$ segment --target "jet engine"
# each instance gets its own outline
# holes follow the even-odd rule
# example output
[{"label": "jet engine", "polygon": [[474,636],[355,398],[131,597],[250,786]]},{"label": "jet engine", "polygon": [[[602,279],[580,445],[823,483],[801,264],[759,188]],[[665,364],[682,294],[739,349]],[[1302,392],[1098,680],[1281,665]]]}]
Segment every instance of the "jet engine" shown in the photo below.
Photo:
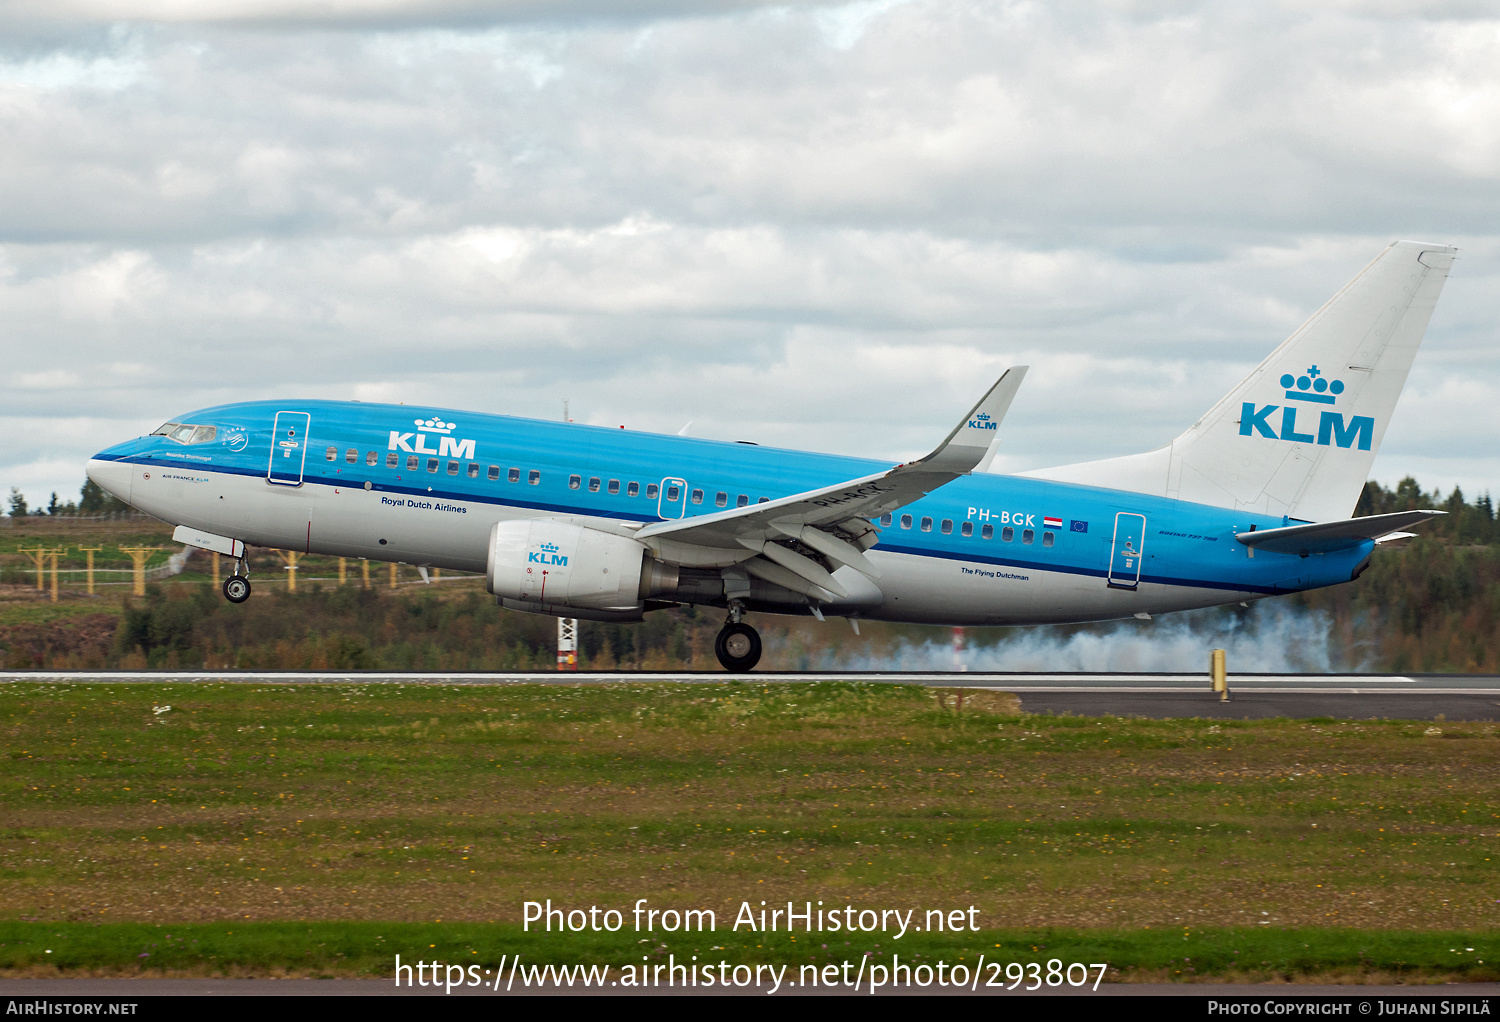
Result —
[{"label": "jet engine", "polygon": [[545,613],[619,620],[639,619],[643,606],[641,583],[645,546],[632,539],[573,524],[542,518],[497,523],[492,529],[487,560],[487,587],[504,606]]}]

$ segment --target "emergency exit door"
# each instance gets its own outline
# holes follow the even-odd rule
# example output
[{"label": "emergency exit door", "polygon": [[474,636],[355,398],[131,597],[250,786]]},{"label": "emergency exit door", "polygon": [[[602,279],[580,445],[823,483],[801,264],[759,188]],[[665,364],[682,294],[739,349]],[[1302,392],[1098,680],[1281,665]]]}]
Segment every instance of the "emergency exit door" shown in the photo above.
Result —
[{"label": "emergency exit door", "polygon": [[1108,587],[1134,590],[1138,587],[1141,571],[1146,520],[1143,514],[1120,512],[1116,514],[1110,566],[1107,583]]},{"label": "emergency exit door", "polygon": [[681,519],[685,514],[687,495],[687,485],[684,479],[668,477],[661,481],[658,508],[659,517],[666,520]]},{"label": "emergency exit door", "polygon": [[283,411],[277,413],[274,421],[267,478],[269,483],[294,487],[302,485],[307,451],[310,414],[301,412]]}]

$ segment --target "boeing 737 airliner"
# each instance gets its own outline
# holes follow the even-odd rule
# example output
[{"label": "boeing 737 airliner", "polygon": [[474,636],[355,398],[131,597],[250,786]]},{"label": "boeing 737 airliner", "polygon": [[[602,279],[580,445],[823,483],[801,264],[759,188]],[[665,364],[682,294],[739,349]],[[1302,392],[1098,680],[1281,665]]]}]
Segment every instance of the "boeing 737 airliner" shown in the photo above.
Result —
[{"label": "boeing 737 airliner", "polygon": [[88,477],[134,507],[177,526],[176,540],[237,558],[223,594],[234,603],[249,598],[246,545],[487,573],[488,590],[508,609],[605,621],[635,621],[651,610],[689,602],[727,611],[715,651],[726,670],[750,671],[761,657],[761,639],[743,617],[747,610],[955,625],[1085,622],[1225,604],[1346,582],[1360,575],[1376,545],[1441,512],[1415,511],[1355,519],[1351,515],[1455,254],[1452,247],[1400,241],[1390,246],[1181,436],[1149,453],[1009,476],[985,474],[1025,367],[1009,369],[929,456],[901,464],[442,409],[326,401],[260,401],[212,407],[180,416],[153,433],[100,452],[89,462]]}]

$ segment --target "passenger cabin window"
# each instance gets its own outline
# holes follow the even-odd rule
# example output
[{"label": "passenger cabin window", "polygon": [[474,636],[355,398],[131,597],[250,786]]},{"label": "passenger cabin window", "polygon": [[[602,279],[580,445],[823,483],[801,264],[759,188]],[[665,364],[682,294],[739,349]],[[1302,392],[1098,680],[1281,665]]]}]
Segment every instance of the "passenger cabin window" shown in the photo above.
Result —
[{"label": "passenger cabin window", "polygon": [[928,532],[932,531],[933,521],[931,517],[922,517],[920,527],[922,532]]},{"label": "passenger cabin window", "polygon": [[1055,540],[1055,533],[1051,531],[1044,531],[1042,545],[1045,547],[1053,547]]},{"label": "passenger cabin window", "polygon": [[480,473],[480,466],[476,463],[469,463],[467,471],[468,478],[478,478]]},{"label": "passenger cabin window", "polygon": [[893,516],[891,513],[887,513],[880,518],[880,525],[883,527],[888,527],[892,524]]},{"label": "passenger cabin window", "polygon": [[902,515],[900,521],[900,527],[903,529],[912,529],[913,519],[911,515]]},{"label": "passenger cabin window", "polygon": [[610,479],[607,488],[609,494],[614,495],[618,495],[620,488],[620,482],[616,479]]},{"label": "passenger cabin window", "polygon": [[649,499],[656,499],[659,491],[657,484],[652,484],[648,484],[646,488],[646,497]]},{"label": "passenger cabin window", "polygon": [[1032,544],[1034,540],[1034,530],[1026,529],[1022,533],[1022,540],[1023,544]]},{"label": "passenger cabin window", "polygon": [[749,500],[747,495],[741,494],[737,496],[736,505],[738,507],[744,507],[748,506]]},{"label": "passenger cabin window", "polygon": [[460,469],[460,464],[456,461],[449,461],[447,467],[447,474],[451,476],[458,476]]},{"label": "passenger cabin window", "polygon": [[439,466],[439,459],[435,458],[428,458],[426,468],[429,473],[437,473]]},{"label": "passenger cabin window", "polygon": [[581,477],[575,474],[569,477],[568,485],[570,489],[578,490],[581,485]]},{"label": "passenger cabin window", "polygon": [[590,477],[588,484],[588,490],[595,493],[599,491],[601,486],[601,480],[597,477]]},{"label": "passenger cabin window", "polygon": [[973,533],[973,523],[968,521],[962,522],[961,533],[964,537],[972,537]]},{"label": "passenger cabin window", "polygon": [[993,538],[993,525],[989,524],[984,524],[981,529],[981,538],[985,540],[989,540]]},{"label": "passenger cabin window", "polygon": [[379,456],[377,451],[371,451],[367,452],[366,459],[366,464],[369,466],[374,466],[377,464]]},{"label": "passenger cabin window", "polygon": [[951,534],[953,530],[953,521],[945,518],[941,523],[941,532],[946,535]]},{"label": "passenger cabin window", "polygon": [[629,497],[637,497],[639,494],[639,486],[638,482],[632,481],[627,484],[626,495]]},{"label": "passenger cabin window", "polygon": [[670,485],[667,487],[665,499],[669,502],[676,502],[679,498],[679,488],[675,485]]},{"label": "passenger cabin window", "polygon": [[540,470],[530,470],[528,473],[528,485],[538,485],[540,481],[541,475]]},{"label": "passenger cabin window", "polygon": [[1013,541],[1014,537],[1014,528],[1007,526],[1002,529],[1002,541],[1008,543]]},{"label": "passenger cabin window", "polygon": [[763,497],[759,497],[757,503],[765,503],[769,501],[769,498]]},{"label": "passenger cabin window", "polygon": [[694,489],[691,493],[691,500],[693,504],[702,504],[704,497],[704,491],[700,489]]},{"label": "passenger cabin window", "polygon": [[715,505],[718,507],[726,507],[728,503],[728,494],[720,490],[715,497]]},{"label": "passenger cabin window", "polygon": [[337,448],[333,446],[329,446],[326,450],[325,455],[327,461],[332,462],[337,461]]},{"label": "passenger cabin window", "polygon": [[520,470],[516,467],[511,467],[507,473],[507,478],[510,483],[517,483],[520,479]]},{"label": "passenger cabin window", "polygon": [[399,462],[399,455],[395,452],[391,452],[387,454],[386,463],[386,467],[393,469],[397,467]]},{"label": "passenger cabin window", "polygon": [[497,465],[489,465],[487,472],[487,479],[491,481],[498,481],[500,474],[500,467]]},{"label": "passenger cabin window", "polygon": [[352,464],[357,463],[359,454],[358,450],[355,448],[349,448],[346,452],[345,459],[347,463]]},{"label": "passenger cabin window", "polygon": [[412,455],[407,458],[406,469],[409,472],[415,472],[419,470],[419,460],[417,456]]}]

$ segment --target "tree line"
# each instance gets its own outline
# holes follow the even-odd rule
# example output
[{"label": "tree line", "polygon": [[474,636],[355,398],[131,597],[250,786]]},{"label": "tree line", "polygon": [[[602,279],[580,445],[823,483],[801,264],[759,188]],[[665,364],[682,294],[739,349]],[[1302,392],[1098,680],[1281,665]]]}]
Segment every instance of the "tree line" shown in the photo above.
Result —
[{"label": "tree line", "polygon": [[[300,593],[269,592],[238,608],[229,606],[208,585],[151,586],[145,599],[129,601],[121,613],[0,626],[0,655],[10,667],[181,667],[547,670],[555,661],[556,626],[554,619],[503,611],[478,592],[450,598],[428,591],[393,593],[352,588],[323,588],[315,584]],[[1365,486],[1356,513],[1360,516],[1421,508],[1443,509],[1447,516],[1416,527],[1417,538],[1377,548],[1367,569],[1357,581],[1278,599],[1326,617],[1340,669],[1400,672],[1500,673],[1500,525],[1487,492],[1470,501],[1457,487],[1445,497],[1407,477],[1390,490],[1372,481]],[[723,614],[690,607],[649,615],[642,625],[583,624],[580,661],[586,666],[661,669],[712,666],[712,641]],[[970,642],[984,644],[986,630],[973,629]],[[921,642],[916,628],[892,628]]]},{"label": "tree line", "polygon": [[61,501],[56,491],[52,492],[47,507],[31,508],[24,494],[17,487],[11,487],[8,499],[8,513],[11,518],[20,518],[42,516],[94,516],[124,513],[132,510],[130,506],[106,491],[91,480],[85,480],[78,501]]}]

